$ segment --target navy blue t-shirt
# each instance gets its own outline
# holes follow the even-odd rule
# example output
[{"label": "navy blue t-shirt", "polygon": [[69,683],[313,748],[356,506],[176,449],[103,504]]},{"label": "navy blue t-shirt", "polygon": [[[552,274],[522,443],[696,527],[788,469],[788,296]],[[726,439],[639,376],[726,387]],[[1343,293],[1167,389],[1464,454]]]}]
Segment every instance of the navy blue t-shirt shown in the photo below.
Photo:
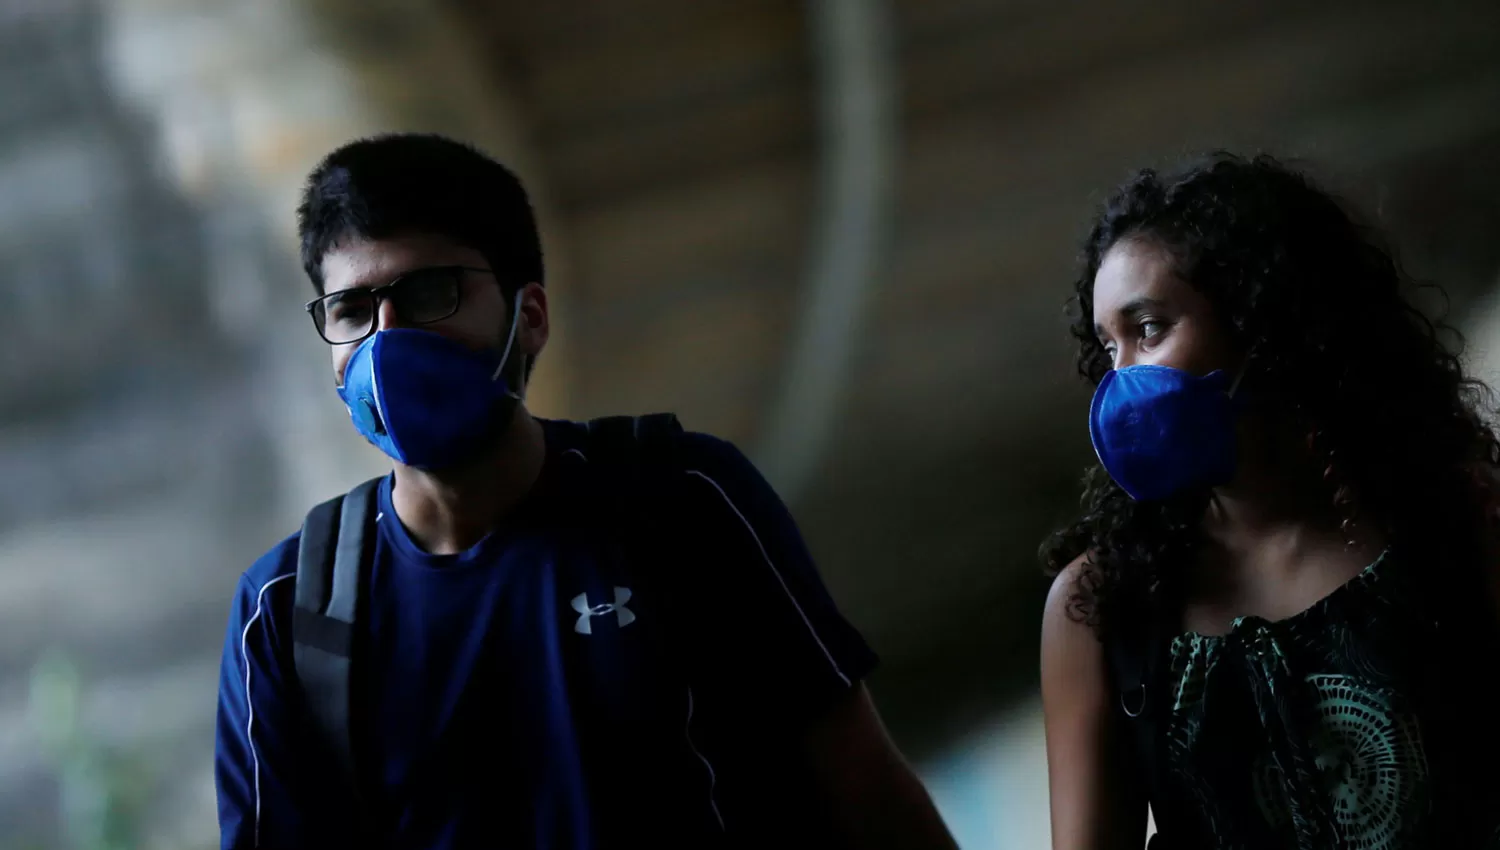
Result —
[{"label": "navy blue t-shirt", "polygon": [[[800,830],[812,806],[795,743],[809,720],[871,671],[876,659],[831,602],[787,509],[747,459],[728,442],[693,432],[680,437],[679,460],[654,488],[622,481],[609,465],[589,458],[585,429],[578,423],[544,421],[548,455],[540,481],[502,526],[463,554],[436,557],[416,546],[392,509],[389,477],[380,485],[375,556],[355,645],[352,724],[365,821],[390,847],[429,850],[508,847],[562,848],[731,846]],[[298,539],[295,534],[262,557],[241,578],[233,604],[222,662],[217,728],[216,773],[223,849],[337,847],[350,841],[353,799],[313,733],[292,662],[291,627]]]}]

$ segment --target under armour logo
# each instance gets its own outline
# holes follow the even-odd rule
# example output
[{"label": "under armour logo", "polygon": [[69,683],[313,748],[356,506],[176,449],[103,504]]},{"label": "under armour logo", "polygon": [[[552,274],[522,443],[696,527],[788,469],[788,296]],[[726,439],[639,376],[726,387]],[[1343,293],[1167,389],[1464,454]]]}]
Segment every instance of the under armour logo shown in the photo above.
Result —
[{"label": "under armour logo", "polygon": [[617,619],[617,626],[623,628],[636,620],[635,614],[627,608],[626,603],[632,598],[632,592],[629,588],[613,587],[614,599],[613,603],[607,603],[594,606],[589,605],[587,593],[582,593],[572,599],[571,606],[580,615],[575,625],[575,632],[587,635],[592,634],[591,618],[614,613]]}]

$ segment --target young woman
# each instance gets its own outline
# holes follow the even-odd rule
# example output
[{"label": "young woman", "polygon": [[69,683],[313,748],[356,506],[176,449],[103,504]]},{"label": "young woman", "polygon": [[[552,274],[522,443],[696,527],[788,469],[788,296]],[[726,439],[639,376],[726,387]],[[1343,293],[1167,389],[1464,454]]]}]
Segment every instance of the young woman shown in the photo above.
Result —
[{"label": "young woman", "polygon": [[1486,388],[1466,375],[1449,337],[1405,300],[1406,281],[1392,256],[1330,196],[1272,159],[1220,155],[1175,176],[1143,171],[1112,195],[1087,238],[1076,294],[1079,371],[1097,387],[1088,422],[1100,464],[1088,478],[1084,515],[1043,546],[1044,561],[1057,575],[1044,615],[1041,658],[1054,849],[1143,846],[1148,802],[1159,832],[1153,848],[1403,848],[1500,846],[1500,775],[1490,683],[1496,663],[1493,494],[1500,444],[1483,414]]}]

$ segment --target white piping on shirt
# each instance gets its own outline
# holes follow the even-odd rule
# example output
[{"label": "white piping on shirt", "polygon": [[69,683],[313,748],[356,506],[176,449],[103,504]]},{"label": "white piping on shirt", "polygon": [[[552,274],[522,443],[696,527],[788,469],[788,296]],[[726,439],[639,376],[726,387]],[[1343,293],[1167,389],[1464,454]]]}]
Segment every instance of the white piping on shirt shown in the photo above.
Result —
[{"label": "white piping on shirt", "polygon": [[[795,596],[774,564],[754,527],[715,479],[699,470],[686,470],[686,475],[699,477],[715,489],[729,508],[741,522],[754,541],[766,565],[776,579],[836,675],[846,687],[852,687],[852,682],[841,669]],[[576,454],[585,461],[589,460],[582,451],[575,448],[567,451],[562,454]]]},{"label": "white piping on shirt", "polygon": [[713,478],[698,470],[687,470],[687,475],[699,477],[711,485],[719,494],[731,510],[740,520],[755,542],[766,565],[775,577],[835,673],[845,686],[852,687],[852,682],[841,669],[782,576],[775,566],[759,536],[752,525],[724,490]]},{"label": "white piping on shirt", "polygon": [[242,632],[241,648],[241,659],[245,666],[245,695],[247,706],[246,737],[252,760],[254,799],[254,831],[253,846],[258,848],[260,844],[259,837],[261,806],[259,779],[259,762],[253,738],[254,708],[251,693],[251,665],[248,659],[247,648],[248,633],[252,625],[262,617],[264,595],[269,588],[282,580],[295,577],[295,573],[289,573],[267,581],[258,592],[255,612],[247,622]]},{"label": "white piping on shirt", "polygon": [[690,686],[687,690],[688,706],[684,729],[686,741],[690,749],[704,765],[708,773],[709,782],[708,797],[711,809],[722,831],[726,829],[715,799],[716,779],[716,774],[710,762],[693,742],[691,734],[691,723],[693,718],[694,708],[693,694]]}]

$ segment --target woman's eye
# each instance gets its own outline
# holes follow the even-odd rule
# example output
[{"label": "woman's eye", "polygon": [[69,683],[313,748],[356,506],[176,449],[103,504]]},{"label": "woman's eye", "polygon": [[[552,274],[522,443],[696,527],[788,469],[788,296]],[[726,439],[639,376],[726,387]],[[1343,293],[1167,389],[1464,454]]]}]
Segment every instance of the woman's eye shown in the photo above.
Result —
[{"label": "woman's eye", "polygon": [[1165,323],[1153,320],[1148,320],[1140,323],[1139,330],[1142,338],[1148,340],[1157,337],[1167,329]]}]

